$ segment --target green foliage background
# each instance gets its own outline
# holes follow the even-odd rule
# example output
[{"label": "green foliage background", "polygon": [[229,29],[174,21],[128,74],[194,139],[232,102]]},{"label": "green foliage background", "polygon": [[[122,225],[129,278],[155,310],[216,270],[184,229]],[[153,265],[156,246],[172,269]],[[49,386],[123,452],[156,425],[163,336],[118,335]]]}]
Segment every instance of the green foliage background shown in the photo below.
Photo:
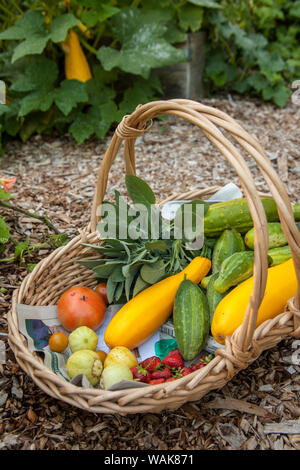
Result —
[{"label": "green foliage background", "polygon": [[[7,83],[7,105],[0,105],[0,130],[4,143],[8,138],[19,136],[24,142],[34,133],[70,132],[79,144],[94,134],[102,139],[111,127],[125,114],[130,113],[137,105],[163,96],[161,86],[154,69],[187,60],[184,50],[175,46],[185,40],[186,33],[201,30],[206,32],[207,41],[205,79],[208,95],[218,91],[233,91],[262,97],[281,107],[285,106],[291,93],[290,84],[299,77],[300,67],[300,1],[272,0],[115,0],[67,0],[59,2],[55,0],[3,0],[0,5],[0,78]],[[67,37],[69,29],[74,29],[77,33],[92,70],[93,78],[85,83],[74,80],[66,80],[64,74],[64,53],[60,45]],[[80,24],[87,26],[88,34],[79,28]]]}]

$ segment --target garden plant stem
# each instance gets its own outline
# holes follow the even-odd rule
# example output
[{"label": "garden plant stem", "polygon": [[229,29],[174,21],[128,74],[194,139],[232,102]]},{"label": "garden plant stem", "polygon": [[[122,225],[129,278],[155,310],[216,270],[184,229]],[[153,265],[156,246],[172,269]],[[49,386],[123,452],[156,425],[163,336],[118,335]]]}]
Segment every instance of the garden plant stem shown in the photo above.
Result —
[{"label": "garden plant stem", "polygon": [[41,216],[39,215],[26,210],[10,204],[6,202],[2,201],[0,201],[0,206],[16,211],[33,218],[37,219],[41,221],[51,230],[57,234],[61,234],[61,233],[50,221],[47,216],[43,215]]}]

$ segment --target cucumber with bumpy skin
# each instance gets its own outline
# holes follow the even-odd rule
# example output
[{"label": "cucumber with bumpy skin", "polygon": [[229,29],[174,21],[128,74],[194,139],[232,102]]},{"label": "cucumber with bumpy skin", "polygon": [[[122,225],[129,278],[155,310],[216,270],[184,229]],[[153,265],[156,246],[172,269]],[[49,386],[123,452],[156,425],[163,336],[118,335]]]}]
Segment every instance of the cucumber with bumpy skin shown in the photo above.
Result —
[{"label": "cucumber with bumpy skin", "polygon": [[227,291],[224,293],[220,293],[214,289],[214,284],[219,275],[219,273],[213,273],[209,278],[209,282],[208,282],[206,294],[208,302],[210,315],[210,325],[212,322],[213,316],[217,306],[222,299],[227,295]]},{"label": "cucumber with bumpy skin", "polygon": [[[206,213],[204,219],[204,232],[206,236],[213,237],[219,234],[226,229],[234,228],[241,233],[244,233],[253,227],[253,220],[247,202],[245,198],[241,198],[213,204],[212,204]],[[279,217],[275,201],[271,198],[262,197],[261,199],[266,215],[268,222],[275,222],[279,221]],[[292,206],[295,220],[300,220],[300,203]]]},{"label": "cucumber with bumpy skin", "polygon": [[202,348],[208,336],[210,327],[209,316],[209,308],[207,299],[205,295],[195,283],[189,280],[183,280],[178,289],[175,298],[173,312],[173,318],[175,337],[180,351],[184,360],[193,360]]},{"label": "cucumber with bumpy skin", "polygon": [[[273,222],[267,224],[268,228],[269,242],[269,249],[271,249],[283,246],[287,244],[287,241],[280,222]],[[254,249],[254,228],[252,228],[246,233],[245,238],[245,243],[249,249]],[[299,230],[300,230],[299,225],[298,223],[297,225]]]},{"label": "cucumber with bumpy skin", "polygon": [[235,253],[223,261],[218,277],[214,283],[214,289],[220,293],[224,293],[231,287],[236,285],[250,277],[253,273],[254,257],[254,252],[250,251],[244,251]]},{"label": "cucumber with bumpy skin", "polygon": [[[234,229],[225,229],[222,233],[218,239],[214,247],[212,258],[212,274],[219,272],[221,266],[223,261],[234,253],[244,251],[245,247],[243,239],[240,233]],[[206,289],[211,278],[211,275],[203,278],[201,282],[201,286]]]},{"label": "cucumber with bumpy skin", "polygon": [[[216,280],[214,283],[214,289],[220,293],[225,293],[229,288],[238,284],[252,276],[254,263],[254,251],[246,251],[244,252],[236,253],[225,260],[222,264],[220,271]],[[274,266],[282,263],[291,258],[291,250],[288,244],[285,246],[279,247],[268,250],[268,258],[269,266]]]},{"label": "cucumber with bumpy skin", "polygon": [[234,229],[227,229],[223,231],[216,244],[213,251],[212,262],[212,272],[214,273],[219,271],[223,261],[230,256],[236,252],[241,252],[245,250],[244,242],[241,234]]},{"label": "cucumber with bumpy skin", "polygon": [[[267,224],[268,228],[269,242],[269,247],[270,249],[286,245],[287,241],[285,236],[281,225],[280,222],[273,222]],[[253,250],[254,248],[254,228],[251,228],[246,234],[244,238],[245,239],[245,243],[247,247]]]},{"label": "cucumber with bumpy skin", "polygon": [[280,264],[281,264],[291,258],[292,256],[291,250],[289,245],[285,245],[285,246],[278,247],[268,250],[269,262],[269,266],[274,266]]}]

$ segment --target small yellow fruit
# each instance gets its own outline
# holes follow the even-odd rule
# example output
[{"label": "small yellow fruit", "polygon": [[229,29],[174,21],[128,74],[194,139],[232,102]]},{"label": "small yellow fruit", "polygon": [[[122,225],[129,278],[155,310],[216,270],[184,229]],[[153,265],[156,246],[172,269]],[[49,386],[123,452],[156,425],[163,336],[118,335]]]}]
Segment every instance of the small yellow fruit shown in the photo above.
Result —
[{"label": "small yellow fruit", "polygon": [[66,370],[71,380],[78,375],[81,374],[85,375],[91,384],[93,386],[97,385],[100,379],[101,374],[103,369],[102,363],[95,351],[87,350],[80,350],[75,352],[69,357],[66,366]]},{"label": "small yellow fruit", "polygon": [[69,345],[72,352],[73,353],[80,350],[87,349],[91,350],[95,350],[97,345],[98,339],[97,335],[94,330],[86,326],[80,326],[71,332],[69,336]]},{"label": "small yellow fruit", "polygon": [[101,384],[102,388],[107,389],[116,383],[120,382],[123,380],[133,380],[133,375],[130,369],[130,368],[123,364],[119,364],[115,363],[114,364],[110,364],[110,365],[103,369],[103,371],[100,384]]},{"label": "small yellow fruit", "polygon": [[137,360],[131,350],[126,347],[122,346],[117,346],[110,350],[110,351],[106,357],[104,363],[104,368],[112,364],[121,364],[126,366],[130,368],[136,366],[137,364]]}]

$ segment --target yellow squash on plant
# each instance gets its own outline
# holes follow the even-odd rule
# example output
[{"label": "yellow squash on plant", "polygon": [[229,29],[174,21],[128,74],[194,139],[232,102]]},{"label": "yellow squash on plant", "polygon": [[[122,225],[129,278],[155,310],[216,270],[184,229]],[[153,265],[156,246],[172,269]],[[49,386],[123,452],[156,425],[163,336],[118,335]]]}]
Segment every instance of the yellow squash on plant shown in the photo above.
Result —
[{"label": "yellow squash on plant", "polygon": [[106,329],[104,338],[107,345],[112,348],[118,346],[125,346],[130,349],[137,347],[147,340],[168,318],[172,313],[175,296],[178,288],[186,274],[186,278],[198,284],[209,271],[211,267],[211,261],[207,258],[197,256],[194,258],[186,268],[179,273],[162,280],[144,290],[134,297],[122,307],[112,319]]},{"label": "yellow squash on plant", "polygon": [[67,80],[75,79],[80,81],[85,82],[92,78],[91,71],[88,62],[82,49],[80,43],[79,39],[76,33],[72,29],[69,33],[69,38],[67,42],[62,43],[62,47],[65,53],[65,75]]}]

